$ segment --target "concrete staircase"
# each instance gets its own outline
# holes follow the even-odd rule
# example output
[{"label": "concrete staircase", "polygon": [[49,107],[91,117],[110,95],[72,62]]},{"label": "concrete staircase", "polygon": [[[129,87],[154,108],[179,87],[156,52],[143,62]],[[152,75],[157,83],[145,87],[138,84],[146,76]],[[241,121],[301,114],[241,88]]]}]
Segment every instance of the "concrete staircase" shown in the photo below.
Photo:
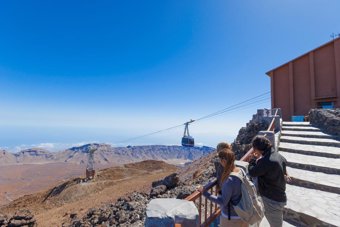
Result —
[{"label": "concrete staircase", "polygon": [[288,200],[284,215],[284,220],[295,226],[340,226],[340,141],[333,137],[323,133],[318,129],[305,122],[283,122],[281,138],[280,139],[279,152],[287,159],[288,163],[287,171],[292,178],[292,182],[287,185],[287,194]]}]

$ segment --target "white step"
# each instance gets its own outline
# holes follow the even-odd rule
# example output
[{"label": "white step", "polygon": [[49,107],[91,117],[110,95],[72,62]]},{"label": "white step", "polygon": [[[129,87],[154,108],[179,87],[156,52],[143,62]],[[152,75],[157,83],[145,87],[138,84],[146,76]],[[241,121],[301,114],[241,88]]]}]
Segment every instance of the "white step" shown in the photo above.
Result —
[{"label": "white step", "polygon": [[300,179],[312,182],[316,182],[321,184],[336,187],[340,187],[340,175],[332,174],[328,174],[317,172],[315,172],[304,170],[288,167],[287,166],[287,171],[289,175]]},{"label": "white step", "polygon": [[279,150],[296,153],[306,154],[309,155],[313,155],[329,157],[336,158],[340,158],[340,148],[338,147],[331,147],[315,145],[303,144],[280,142],[279,146]]},{"label": "white step", "polygon": [[305,144],[316,145],[327,146],[340,147],[340,142],[336,140],[332,139],[316,138],[308,138],[289,136],[281,136],[280,139],[281,142],[292,143]]},{"label": "white step", "polygon": [[[270,225],[266,218],[264,217],[261,222],[260,225],[260,227],[270,227]],[[292,225],[285,221],[283,221],[283,225],[281,226],[286,227],[291,227],[295,225]],[[251,225],[248,227],[254,227],[257,225]]]},{"label": "white step", "polygon": [[333,174],[339,174],[340,172],[340,159],[329,158],[325,157],[312,156],[308,155],[298,154],[287,152],[280,151],[280,154],[284,156],[288,162],[288,166],[296,168],[300,168],[308,170],[321,172]]},{"label": "white step", "polygon": [[310,216],[335,226],[340,226],[340,195],[333,193],[325,192],[318,190],[310,189],[291,185],[287,185],[286,193],[287,193],[287,208],[295,212]]},{"label": "white step", "polygon": [[282,130],[300,131],[322,131],[319,128],[307,126],[284,126],[283,125]]},{"label": "white step", "polygon": [[312,131],[295,131],[283,130],[282,133],[283,136],[295,136],[299,137],[316,138],[320,138],[333,139],[333,136],[326,134],[322,132]]},{"label": "white step", "polygon": [[282,124],[284,126],[297,126],[301,127],[308,126],[306,127],[311,127],[313,126],[309,123],[311,122],[291,122],[283,121]]}]

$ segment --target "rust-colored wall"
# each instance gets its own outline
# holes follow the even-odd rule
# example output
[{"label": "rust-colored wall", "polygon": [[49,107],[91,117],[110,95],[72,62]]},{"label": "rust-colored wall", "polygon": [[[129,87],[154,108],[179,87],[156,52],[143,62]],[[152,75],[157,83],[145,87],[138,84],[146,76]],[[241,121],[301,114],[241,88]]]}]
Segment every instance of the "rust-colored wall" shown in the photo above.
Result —
[{"label": "rust-colored wall", "polygon": [[334,51],[334,47],[333,43],[332,43],[314,52],[314,59],[315,81],[315,94],[316,98],[336,97],[336,89],[335,70]]},{"label": "rust-colored wall", "polygon": [[310,78],[310,70],[309,57],[310,56],[306,55],[296,60],[293,64],[293,78],[294,100],[294,114],[297,115],[304,115],[310,110],[311,104],[312,106],[310,95],[311,97]]},{"label": "rust-colored wall", "polygon": [[[289,72],[289,69],[287,65],[282,67],[281,67],[274,72],[274,90],[275,96],[274,105],[273,109],[277,107],[282,108],[282,114],[284,119],[287,119],[290,115],[290,105],[289,98],[290,100],[289,93],[289,82],[289,77],[287,76]],[[278,88],[283,88],[281,89],[276,89]]]},{"label": "rust-colored wall", "polygon": [[340,38],[334,42],[334,49],[335,63],[336,75],[337,93],[337,107],[340,107]]},{"label": "rust-colored wall", "polygon": [[333,101],[336,107],[340,108],[340,37],[283,65],[267,73],[271,78],[272,108],[282,108],[283,120],[291,120],[291,116],[296,115],[306,115],[311,108],[315,108],[319,102],[328,101]]}]

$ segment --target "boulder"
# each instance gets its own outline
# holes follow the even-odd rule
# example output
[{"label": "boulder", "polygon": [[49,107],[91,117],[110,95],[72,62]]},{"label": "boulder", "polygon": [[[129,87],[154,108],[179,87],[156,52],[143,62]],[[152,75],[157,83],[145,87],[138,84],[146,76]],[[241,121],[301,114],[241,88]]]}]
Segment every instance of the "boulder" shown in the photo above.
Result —
[{"label": "boulder", "polygon": [[179,178],[177,173],[174,173],[166,177],[162,180],[152,182],[152,187],[156,187],[160,185],[164,185],[168,188],[166,189],[171,189],[177,186],[179,182]]},{"label": "boulder", "polygon": [[6,215],[0,214],[0,227],[6,226],[7,224],[7,216]]},{"label": "boulder", "polygon": [[19,227],[23,226],[28,227],[34,227],[37,225],[35,220],[34,217],[29,210],[17,210],[14,215],[9,219],[8,223],[8,227]]},{"label": "boulder", "polygon": [[161,185],[157,186],[151,189],[150,196],[151,197],[153,198],[163,194],[166,192],[167,188],[165,185]]},{"label": "boulder", "polygon": [[324,132],[335,136],[340,137],[340,110],[339,108],[337,109],[314,109],[310,110],[309,115],[309,120],[312,125],[319,128]]},{"label": "boulder", "polygon": [[146,213],[147,215],[145,223],[145,227],[157,227],[161,226],[166,227],[172,227],[176,224],[181,224],[186,227],[199,227],[199,220],[198,211],[194,203],[190,201],[183,200],[177,199],[170,199],[166,198],[166,199],[160,198],[162,199],[155,199],[151,200],[147,206]]}]

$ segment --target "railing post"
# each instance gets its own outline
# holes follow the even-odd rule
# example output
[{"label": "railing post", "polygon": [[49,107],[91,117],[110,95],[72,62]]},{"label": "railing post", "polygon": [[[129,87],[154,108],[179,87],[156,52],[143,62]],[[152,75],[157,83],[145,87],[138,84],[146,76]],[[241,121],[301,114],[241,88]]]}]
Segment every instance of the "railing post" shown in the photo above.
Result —
[{"label": "railing post", "polygon": [[207,203],[207,199],[205,196],[205,200],[204,209],[205,207],[204,212],[204,221],[206,224],[207,220],[207,214],[208,210]]},{"label": "railing post", "polygon": [[201,227],[202,221],[202,195],[200,195],[199,198],[199,224]]}]

